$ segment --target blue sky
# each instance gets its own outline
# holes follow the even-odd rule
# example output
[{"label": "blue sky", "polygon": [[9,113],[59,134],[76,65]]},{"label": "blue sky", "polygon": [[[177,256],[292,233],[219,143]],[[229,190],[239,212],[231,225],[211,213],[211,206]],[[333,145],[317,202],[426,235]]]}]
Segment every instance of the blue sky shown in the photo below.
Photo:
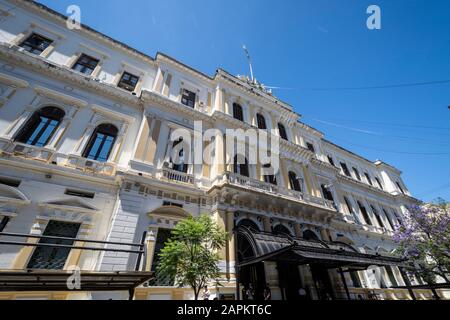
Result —
[{"label": "blue sky", "polygon": [[[450,201],[450,87],[450,83],[375,89],[344,89],[450,80],[450,1],[402,0],[381,1],[377,0],[328,0],[275,1],[257,0],[239,1],[183,0],[133,1],[43,0],[41,2],[64,14],[68,5],[75,4],[81,6],[82,22],[108,35],[152,56],[161,51],[211,76],[220,67],[234,74],[248,74],[248,67],[241,46],[245,43],[252,55],[255,76],[266,85],[290,88],[275,90],[276,96],[293,105],[296,111],[302,115],[302,121],[322,131],[328,139],[371,160],[380,159],[401,169],[406,183],[413,195],[429,201],[439,196]],[[366,26],[366,8],[374,3],[381,8],[381,30],[369,30]]]}]

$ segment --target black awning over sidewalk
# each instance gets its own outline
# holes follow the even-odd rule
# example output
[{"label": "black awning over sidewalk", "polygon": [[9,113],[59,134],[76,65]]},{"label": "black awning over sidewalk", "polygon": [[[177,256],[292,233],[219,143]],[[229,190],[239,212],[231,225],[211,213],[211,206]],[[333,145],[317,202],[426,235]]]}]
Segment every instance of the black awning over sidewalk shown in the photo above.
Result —
[{"label": "black awning over sidewalk", "polygon": [[132,290],[143,283],[153,278],[153,272],[135,271],[119,271],[113,272],[91,271],[80,271],[78,275],[80,276],[80,288],[68,289],[68,282],[72,280],[74,273],[70,271],[58,270],[19,270],[15,271],[9,270],[0,270],[0,292],[35,291],[69,291],[73,292],[88,291],[128,291]]},{"label": "black awning over sidewalk", "polygon": [[346,267],[353,270],[362,270],[374,265],[379,266],[404,266],[404,260],[397,257],[375,254],[377,255],[361,253],[349,245],[339,242],[326,242],[315,240],[307,240],[298,238],[294,238],[286,235],[276,235],[268,233],[256,231],[246,227],[240,226],[236,231],[238,238],[247,240],[252,249],[253,254],[244,258],[243,260],[239,262],[239,267],[250,265],[263,261],[271,261],[294,262],[301,264],[320,264],[328,268],[333,268]]}]

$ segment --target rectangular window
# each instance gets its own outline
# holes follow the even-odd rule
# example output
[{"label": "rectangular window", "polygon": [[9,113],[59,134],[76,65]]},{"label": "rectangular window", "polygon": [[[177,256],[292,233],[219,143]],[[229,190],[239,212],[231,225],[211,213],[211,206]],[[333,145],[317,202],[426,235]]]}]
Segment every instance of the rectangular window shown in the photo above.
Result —
[{"label": "rectangular window", "polygon": [[373,186],[372,180],[371,179],[368,173],[365,172],[364,174],[366,178],[368,183],[372,186]]},{"label": "rectangular window", "polygon": [[351,271],[349,272],[353,285],[353,287],[357,288],[361,288],[362,287],[361,284],[358,273],[357,271]]},{"label": "rectangular window", "polygon": [[124,72],[117,86],[128,91],[132,92],[134,91],[139,80],[139,77],[127,72]]},{"label": "rectangular window", "polygon": [[315,149],[313,144],[308,142],[306,143],[308,150],[309,150],[314,153],[315,153]]},{"label": "rectangular window", "polygon": [[382,208],[384,215],[385,215],[388,222],[391,228],[391,230],[394,230],[395,229],[394,225],[390,216],[386,210],[387,209]]},{"label": "rectangular window", "polygon": [[360,203],[362,202],[357,201],[359,208],[366,224],[371,225],[372,225],[372,224],[367,211],[365,207]]},{"label": "rectangular window", "polygon": [[398,284],[392,269],[391,266],[385,266],[385,269],[388,275],[389,279],[391,283],[391,286],[394,287],[398,286]]},{"label": "rectangular window", "polygon": [[8,223],[10,219],[10,217],[8,216],[3,216],[2,218],[1,216],[0,223],[0,232],[4,232],[3,231]]},{"label": "rectangular window", "polygon": [[238,120],[243,121],[244,121],[243,111],[242,106],[236,103],[233,103],[233,117]]},{"label": "rectangular window", "polygon": [[71,189],[66,189],[65,192],[66,195],[74,196],[79,197],[88,198],[92,199],[93,197],[94,199],[95,193],[88,192]]},{"label": "rectangular window", "polygon": [[400,217],[396,211],[395,209],[392,209],[393,214],[397,221],[399,225],[402,225],[402,221]]},{"label": "rectangular window", "polygon": [[196,99],[196,94],[193,92],[186,89],[182,89],[181,98],[181,103],[189,107],[194,108]]},{"label": "rectangular window", "polygon": [[352,167],[353,170],[357,179],[360,181],[361,181],[361,178],[358,170],[356,169],[358,168]]},{"label": "rectangular window", "polygon": [[399,182],[396,182],[397,187],[398,187],[402,194],[406,194],[405,193]]},{"label": "rectangular window", "polygon": [[347,207],[347,209],[349,213],[353,213],[353,207],[352,207],[348,198],[344,196],[344,200]]},{"label": "rectangular window", "polygon": [[378,185],[381,190],[384,190],[383,186],[380,179],[377,177],[375,177],[375,179]]},{"label": "rectangular window", "polygon": [[35,33],[33,33],[19,45],[27,51],[34,54],[39,55],[50,45],[53,41],[49,39]]},{"label": "rectangular window", "polygon": [[[63,269],[72,248],[61,247],[37,246],[34,251],[27,266],[28,269]],[[43,236],[48,236],[64,238],[76,238],[79,229],[81,225],[80,223],[73,223],[50,220],[44,231]],[[74,241],[73,240],[53,238],[43,238],[38,242],[41,244],[54,244],[72,246]]]},{"label": "rectangular window", "polygon": [[97,66],[99,62],[99,60],[89,56],[85,54],[82,54],[72,68],[72,69],[84,74],[89,75],[91,75],[94,70]]},{"label": "rectangular window", "polygon": [[0,177],[0,184],[9,185],[7,186],[15,187],[19,187],[21,180],[18,180],[4,177]]},{"label": "rectangular window", "polygon": [[328,158],[328,162],[332,165],[335,166],[333,158],[329,155],[326,157]]},{"label": "rectangular window", "polygon": [[183,205],[181,204],[168,201],[163,201],[163,206],[174,206],[178,207],[183,208]]},{"label": "rectangular window", "polygon": [[[157,232],[157,237],[154,250],[152,266],[152,271],[156,272],[160,259],[160,253],[169,239],[171,235],[171,230],[169,229],[159,228]],[[151,280],[149,284],[151,286],[172,286],[174,282],[174,279],[167,277],[162,277],[158,276]]]},{"label": "rectangular window", "polygon": [[322,184],[321,187],[323,195],[323,197],[327,200],[334,201],[334,199],[332,193],[329,189],[329,188]]},{"label": "rectangular window", "polygon": [[350,171],[348,169],[347,165],[345,163],[341,162],[340,163],[341,167],[343,171],[346,176],[351,177]]},{"label": "rectangular window", "polygon": [[361,224],[361,222],[359,218],[355,212],[348,198],[344,196],[344,200],[347,207],[348,212],[351,213],[356,223]]},{"label": "rectangular window", "polygon": [[370,205],[372,211],[375,216],[376,219],[380,227],[384,228],[384,224],[381,219],[380,215],[379,215],[377,210],[376,209],[373,205]]}]

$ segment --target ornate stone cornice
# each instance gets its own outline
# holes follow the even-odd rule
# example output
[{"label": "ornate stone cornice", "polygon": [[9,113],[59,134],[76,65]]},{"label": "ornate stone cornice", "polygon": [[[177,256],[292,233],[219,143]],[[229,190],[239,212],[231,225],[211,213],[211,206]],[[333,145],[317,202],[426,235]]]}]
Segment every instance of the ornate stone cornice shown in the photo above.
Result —
[{"label": "ornate stone cornice", "polygon": [[139,97],[135,96],[130,93],[115,86],[98,81],[91,77],[80,74],[64,66],[59,66],[42,58],[27,53],[20,50],[20,47],[14,46],[8,46],[4,44],[0,44],[0,57],[8,61],[44,74],[45,74],[81,87],[85,90],[90,90],[95,93],[108,98],[114,98],[130,105],[138,106],[142,105]]},{"label": "ornate stone cornice", "polygon": [[146,90],[143,90],[141,96],[142,101],[145,103],[151,103],[155,102],[172,110],[179,114],[180,113],[193,118],[196,120],[200,120],[208,122],[211,122],[212,120],[211,116],[196,109],[188,107],[184,105],[179,102],[172,100],[166,97],[154,92]]}]

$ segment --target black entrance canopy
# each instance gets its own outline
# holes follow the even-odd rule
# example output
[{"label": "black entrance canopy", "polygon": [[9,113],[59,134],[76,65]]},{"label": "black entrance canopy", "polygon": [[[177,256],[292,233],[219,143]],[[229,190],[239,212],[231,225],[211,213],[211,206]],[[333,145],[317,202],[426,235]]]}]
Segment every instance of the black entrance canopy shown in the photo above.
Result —
[{"label": "black entrance canopy", "polygon": [[363,270],[373,265],[380,266],[397,266],[401,267],[405,266],[405,260],[397,257],[374,254],[367,254],[359,252],[349,245],[341,242],[326,242],[318,240],[308,240],[297,238],[282,234],[277,235],[269,233],[257,231],[244,226],[240,226],[235,230],[239,240],[247,242],[251,249],[249,254],[244,257],[239,263],[238,267],[252,265],[264,261],[296,262],[299,264],[319,264],[327,268],[337,268],[346,267],[350,270]]}]

